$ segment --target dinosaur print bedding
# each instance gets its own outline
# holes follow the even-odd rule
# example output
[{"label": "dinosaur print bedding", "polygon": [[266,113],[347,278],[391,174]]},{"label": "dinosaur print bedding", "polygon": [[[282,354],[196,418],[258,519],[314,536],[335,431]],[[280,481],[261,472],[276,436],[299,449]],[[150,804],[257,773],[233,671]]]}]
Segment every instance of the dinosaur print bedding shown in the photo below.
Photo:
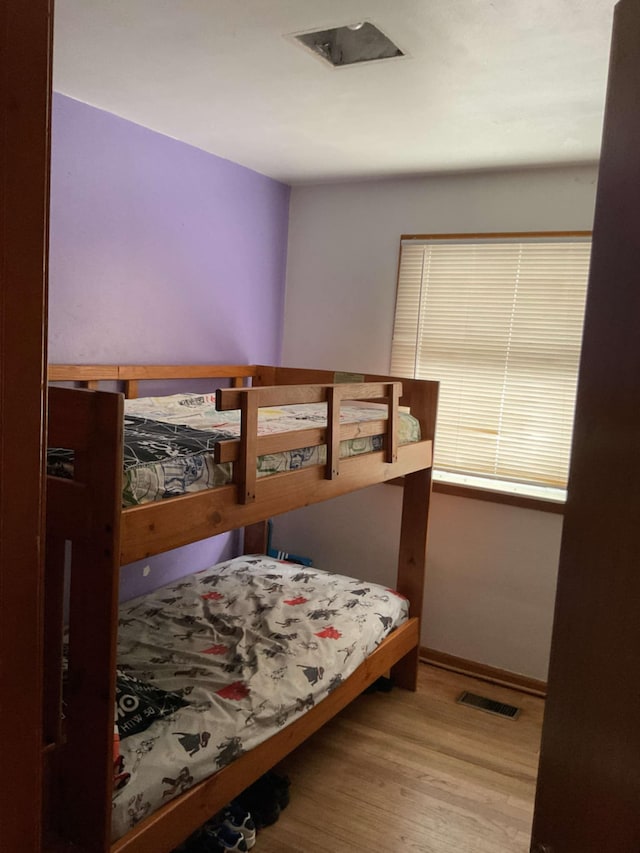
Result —
[{"label": "dinosaur print bedding", "polygon": [[145,696],[153,695],[153,703],[163,708],[150,724],[135,719],[137,708],[124,685],[116,709],[116,720],[120,723],[121,785],[114,793],[112,833],[114,840],[164,804],[252,748],[306,712],[340,685],[392,630],[407,619],[408,603],[404,597],[382,586],[257,555],[232,559],[120,606],[117,666],[125,678],[148,685]]},{"label": "dinosaur print bedding", "polygon": [[[170,396],[141,398],[125,401],[123,506],[127,507],[223,485],[232,479],[231,463],[214,463],[214,446],[220,440],[240,437],[240,411],[218,412],[215,407],[215,394],[179,394]],[[267,408],[260,409],[258,433],[262,435],[326,425],[326,404],[319,403]],[[323,463],[326,459],[326,446],[299,449],[260,457],[258,461],[258,477]],[[351,404],[341,406],[341,422],[346,423],[379,419],[386,416],[386,408],[369,404]],[[59,476],[73,476],[73,454],[69,450],[50,448],[48,452],[48,473]],[[341,456],[347,457],[383,448],[382,436],[364,436],[341,442]],[[419,422],[409,414],[400,412],[399,444],[411,443],[420,439]]]}]

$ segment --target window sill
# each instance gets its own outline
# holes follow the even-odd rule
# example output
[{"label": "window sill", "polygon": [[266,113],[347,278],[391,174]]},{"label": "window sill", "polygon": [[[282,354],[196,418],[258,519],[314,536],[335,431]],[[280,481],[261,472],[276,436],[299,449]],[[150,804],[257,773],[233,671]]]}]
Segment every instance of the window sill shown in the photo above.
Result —
[{"label": "window sill", "polygon": [[451,495],[470,499],[487,501],[556,514],[564,514],[565,502],[551,499],[518,494],[481,487],[455,484],[433,480],[433,492]]},{"label": "window sill", "polygon": [[[537,488],[532,486],[531,492],[537,491],[544,494],[527,493],[527,487],[504,483],[499,486],[492,488],[490,480],[485,479],[448,475],[444,472],[434,471],[433,482],[433,492],[471,499],[485,501],[556,514],[564,514],[566,494],[563,490]],[[403,477],[389,482],[396,485],[403,485]],[[469,483],[470,479],[475,479],[475,483]]]}]

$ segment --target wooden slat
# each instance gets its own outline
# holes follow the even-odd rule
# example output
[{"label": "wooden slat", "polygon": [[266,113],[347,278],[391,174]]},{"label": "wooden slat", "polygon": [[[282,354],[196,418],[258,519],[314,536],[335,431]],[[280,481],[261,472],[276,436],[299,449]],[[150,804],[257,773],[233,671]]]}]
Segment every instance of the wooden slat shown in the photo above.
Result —
[{"label": "wooden slat", "polygon": [[117,378],[124,380],[144,380],[193,379],[197,378],[208,379],[250,377],[254,375],[254,368],[249,365],[122,365],[118,366]]},{"label": "wooden slat", "polygon": [[321,702],[300,718],[283,728],[279,732],[179,798],[173,801],[138,825],[122,839],[112,844],[111,853],[168,853],[192,831],[241,792],[245,787],[264,773],[333,717],[399,659],[419,643],[418,620],[414,619],[402,625],[383,641],[355,672]]},{"label": "wooden slat", "polygon": [[333,481],[324,479],[324,468],[317,466],[265,477],[256,482],[256,502],[245,506],[235,503],[236,487],[231,485],[123,510],[122,523],[121,562],[125,564],[201,539],[242,526],[306,505],[312,504],[430,466],[432,455],[432,445],[430,440],[403,446],[398,449],[398,463],[385,463],[383,450],[342,460],[341,476]]},{"label": "wooden slat", "polygon": [[[314,427],[309,429],[283,432],[258,437],[256,445],[257,456],[279,453],[294,449],[320,446],[327,443],[326,427]],[[384,435],[386,428],[386,419],[354,423],[344,423],[340,425],[340,441],[371,436]],[[214,458],[217,463],[234,462],[239,458],[240,439],[229,439],[219,442],[215,447]]]},{"label": "wooden slat", "polygon": [[[216,408],[220,411],[226,411],[239,409],[241,405],[241,400],[244,395],[250,394],[256,398],[258,407],[268,407],[275,406],[326,402],[327,389],[334,386],[330,384],[313,385],[257,386],[252,388],[238,389],[218,389],[216,393]],[[336,393],[340,400],[386,399],[387,393],[387,386],[382,383],[374,382],[372,383],[359,383],[338,385]],[[401,392],[403,382],[396,382]]]},{"label": "wooden slat", "polygon": [[49,381],[72,381],[85,382],[95,380],[117,380],[119,377],[119,366],[115,365],[90,365],[68,364],[48,364],[48,377]]},{"label": "wooden slat", "polygon": [[336,384],[336,375],[335,371],[301,368],[275,367],[268,367],[261,365],[256,366],[257,375],[262,376],[269,376],[273,379],[267,384],[280,386],[287,385],[320,384]]},{"label": "wooden slat", "polygon": [[258,420],[258,407],[255,395],[242,395],[240,402],[241,420],[241,428],[240,449],[237,470],[237,476],[238,498],[241,504],[246,504],[255,501],[256,471],[256,451]]},{"label": "wooden slat", "polygon": [[213,365],[209,364],[195,365],[117,365],[99,364],[95,365],[85,364],[48,364],[48,377],[50,381],[124,380],[132,379],[145,380],[153,380],[191,378],[221,378],[250,377],[254,375],[255,369],[252,365]]}]

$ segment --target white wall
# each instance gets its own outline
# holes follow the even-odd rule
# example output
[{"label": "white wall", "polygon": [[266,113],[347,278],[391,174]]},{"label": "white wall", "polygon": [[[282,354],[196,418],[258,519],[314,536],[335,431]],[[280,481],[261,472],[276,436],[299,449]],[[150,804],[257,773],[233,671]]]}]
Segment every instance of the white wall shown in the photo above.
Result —
[{"label": "white wall", "polygon": [[[291,198],[283,357],[284,365],[358,371],[389,372],[399,241],[402,233],[454,233],[590,229],[593,221],[597,168],[587,167],[453,175],[410,179],[294,187]],[[437,494],[433,497],[429,552],[429,574],[422,643],[438,650],[541,679],[546,679],[562,516]],[[400,496],[398,487],[379,486],[342,499],[276,519],[274,544],[281,549],[313,556],[317,565],[391,583],[397,548]]]}]

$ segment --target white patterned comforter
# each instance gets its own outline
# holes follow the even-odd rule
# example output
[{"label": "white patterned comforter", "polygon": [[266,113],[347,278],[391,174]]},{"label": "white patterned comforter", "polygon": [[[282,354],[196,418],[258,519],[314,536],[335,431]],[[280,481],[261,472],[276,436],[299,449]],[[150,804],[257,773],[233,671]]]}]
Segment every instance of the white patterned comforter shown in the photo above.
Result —
[{"label": "white patterned comforter", "polygon": [[179,694],[190,704],[152,723],[146,730],[121,739],[124,771],[131,774],[128,783],[114,795],[113,832],[114,841],[152,811],[261,742],[318,703],[348,677],[394,627],[407,620],[408,604],[405,598],[382,586],[254,555],[225,562],[121,606],[118,645],[119,667],[123,672],[163,690]]}]

